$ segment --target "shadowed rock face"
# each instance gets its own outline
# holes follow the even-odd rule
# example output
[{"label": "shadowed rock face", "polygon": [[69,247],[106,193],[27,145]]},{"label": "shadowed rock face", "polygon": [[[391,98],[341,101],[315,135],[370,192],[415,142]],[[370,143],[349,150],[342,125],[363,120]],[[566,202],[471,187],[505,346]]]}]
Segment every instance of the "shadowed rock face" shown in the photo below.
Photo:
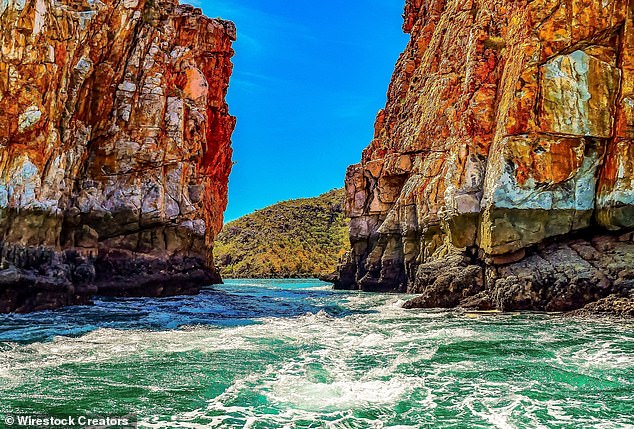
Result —
[{"label": "shadowed rock face", "polygon": [[229,115],[225,97],[231,73],[235,27],[231,22],[203,17],[200,10],[171,0],[84,1],[80,0],[0,0],[0,312],[37,310],[88,301],[91,294],[134,295],[161,295],[196,292],[202,285],[220,281],[213,266],[212,251],[214,236],[219,232],[227,199],[227,186],[231,163],[230,137],[236,120]]},{"label": "shadowed rock face", "polygon": [[[475,302],[467,298],[479,293],[481,307],[540,309],[574,309],[614,292],[630,293],[634,271],[630,262],[634,247],[627,231],[634,226],[634,6],[629,0],[546,0],[524,1],[494,0],[406,0],[404,29],[412,38],[399,60],[389,89],[387,106],[377,116],[374,141],[364,150],[361,163],[349,167],[346,177],[347,211],[352,218],[350,232],[352,250],[340,267],[338,287],[368,290],[397,290],[424,293],[417,306],[455,306]],[[605,279],[599,291],[566,300],[580,284],[564,265],[592,263]],[[592,259],[599,256],[590,251],[575,259],[575,240],[581,240],[604,256],[607,248],[617,248],[608,269]],[[532,288],[540,290],[519,303],[509,291]],[[552,268],[538,280],[528,275],[541,267],[538,257]],[[553,242],[565,247],[555,252]],[[504,290],[509,299],[497,299]]]}]

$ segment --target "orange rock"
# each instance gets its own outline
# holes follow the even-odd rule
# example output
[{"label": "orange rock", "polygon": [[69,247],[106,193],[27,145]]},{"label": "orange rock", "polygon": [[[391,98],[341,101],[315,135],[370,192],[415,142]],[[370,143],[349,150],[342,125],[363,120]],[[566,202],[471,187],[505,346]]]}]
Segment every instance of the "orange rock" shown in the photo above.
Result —
[{"label": "orange rock", "polygon": [[[140,289],[151,280],[146,293],[161,294],[184,292],[216,280],[211,252],[215,235],[219,232],[227,200],[227,185],[231,164],[230,140],[236,119],[229,115],[225,98],[232,69],[232,43],[237,35],[233,23],[204,17],[199,9],[170,0],[137,0],[88,2],[39,0],[31,2],[10,2],[0,16],[0,218],[3,246],[44,246],[56,255],[71,271],[58,277],[76,285],[95,284],[102,293],[122,293],[127,287]],[[76,247],[86,248],[88,242],[93,244],[91,260],[67,260]],[[77,263],[93,266],[92,275],[76,281],[72,270]],[[49,234],[33,233],[35,219],[46,218]],[[18,259],[7,262],[23,269]],[[117,277],[119,286],[110,284]]]},{"label": "orange rock", "polygon": [[[412,37],[398,61],[388,92],[388,100],[375,125],[375,139],[363,153],[362,160],[347,177],[348,196],[356,202],[348,204],[355,228],[367,233],[351,237],[352,251],[341,268],[344,287],[391,290],[417,289],[417,268],[460,252],[481,257],[481,261],[514,261],[531,247],[553,237],[588,228],[596,217],[606,229],[634,228],[634,155],[631,150],[634,134],[634,6],[631,1],[549,0],[522,1],[502,0],[406,0],[404,29]],[[350,185],[360,177],[373,177],[361,187]],[[404,156],[411,160],[411,167],[394,161]],[[380,159],[382,170],[375,168]]]}]

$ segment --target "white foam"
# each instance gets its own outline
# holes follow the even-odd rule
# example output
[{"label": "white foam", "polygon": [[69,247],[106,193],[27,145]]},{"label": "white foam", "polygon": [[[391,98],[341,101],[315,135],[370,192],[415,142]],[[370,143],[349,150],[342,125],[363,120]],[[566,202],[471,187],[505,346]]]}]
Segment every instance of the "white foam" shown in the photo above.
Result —
[{"label": "white foam", "polygon": [[[442,311],[409,311],[402,309],[403,295],[345,295],[351,314],[336,318],[323,311],[290,318],[263,317],[254,325],[220,328],[198,326],[166,331],[126,331],[102,328],[77,338],[56,337],[52,342],[12,346],[0,354],[0,376],[6,384],[0,388],[0,394],[29,385],[45,384],[47,375],[59,373],[59,368],[67,364],[93,365],[126,362],[135,372],[135,366],[147,363],[151,372],[151,359],[169,354],[181,354],[194,365],[227,372],[231,376],[228,387],[198,408],[177,414],[169,422],[147,417],[139,427],[226,428],[231,427],[256,428],[261,422],[268,427],[291,428],[296,420],[319,422],[320,427],[343,428],[410,429],[416,427],[441,427],[447,421],[435,422],[433,409],[440,407],[456,413],[456,419],[465,419],[465,425],[505,428],[560,426],[594,427],[608,429],[627,427],[623,421],[604,422],[590,417],[578,417],[570,410],[584,407],[583,401],[540,401],[532,398],[524,392],[543,389],[539,381],[522,378],[493,382],[483,377],[460,377],[460,373],[477,374],[485,368],[484,357],[472,358],[461,349],[444,360],[452,345],[473,341],[528,340],[539,343],[539,330],[504,331],[486,328],[489,321],[474,321],[451,316]],[[589,331],[587,344],[574,345],[543,358],[559,369],[587,373],[633,369],[634,358],[619,347],[620,340],[595,340]],[[109,386],[132,386],[156,394],[171,394],[172,387],[153,380],[147,382],[106,380]],[[268,359],[251,372],[232,372],[235,366],[243,368],[250,362],[231,362],[234,351],[242,359]],[[414,408],[388,422],[400,403],[415,401]],[[266,407],[260,408],[257,402],[242,401],[246,394],[266,398]],[[503,368],[521,360],[520,355],[493,362]],[[359,410],[386,417],[385,421],[360,417]],[[76,384],[82,375],[70,373]],[[560,341],[555,334],[548,341]],[[214,359],[217,352],[222,352],[222,358]],[[549,420],[544,422],[545,409]],[[266,411],[275,408],[275,414]]]},{"label": "white foam", "polygon": [[383,381],[374,380],[370,381],[340,381],[332,383],[310,383],[304,377],[290,376],[282,376],[273,383],[271,391],[268,395],[270,399],[278,403],[291,404],[297,408],[305,410],[321,410],[325,409],[336,410],[345,410],[355,408],[361,408],[368,405],[391,405],[403,397],[409,390],[408,385],[397,380]]}]

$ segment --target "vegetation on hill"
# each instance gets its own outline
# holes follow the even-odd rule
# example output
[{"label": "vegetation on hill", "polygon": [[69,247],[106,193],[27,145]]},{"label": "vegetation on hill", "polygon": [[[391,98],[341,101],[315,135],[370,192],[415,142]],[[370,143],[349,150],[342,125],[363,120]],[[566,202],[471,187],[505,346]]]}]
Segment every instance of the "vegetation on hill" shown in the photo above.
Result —
[{"label": "vegetation on hill", "polygon": [[226,224],[216,239],[214,249],[215,263],[224,278],[266,278],[315,277],[333,272],[339,259],[349,247],[348,234],[348,221],[344,213],[344,189],[336,189],[317,197],[285,201],[257,211]]}]

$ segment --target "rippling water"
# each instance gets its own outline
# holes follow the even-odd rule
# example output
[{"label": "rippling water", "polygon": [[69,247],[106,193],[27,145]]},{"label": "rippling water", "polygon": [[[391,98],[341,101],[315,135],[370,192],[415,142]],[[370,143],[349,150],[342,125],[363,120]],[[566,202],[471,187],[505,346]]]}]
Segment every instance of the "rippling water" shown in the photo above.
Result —
[{"label": "rippling water", "polygon": [[93,307],[78,307],[36,314],[0,316],[0,414],[26,412],[80,415],[86,412],[139,415],[141,427],[235,428],[634,428],[634,323],[626,321],[586,320],[543,315],[505,315],[475,316],[452,311],[404,310],[399,306],[407,296],[334,292],[318,281],[238,280],[204,290],[199,296],[162,299],[101,299]]}]

